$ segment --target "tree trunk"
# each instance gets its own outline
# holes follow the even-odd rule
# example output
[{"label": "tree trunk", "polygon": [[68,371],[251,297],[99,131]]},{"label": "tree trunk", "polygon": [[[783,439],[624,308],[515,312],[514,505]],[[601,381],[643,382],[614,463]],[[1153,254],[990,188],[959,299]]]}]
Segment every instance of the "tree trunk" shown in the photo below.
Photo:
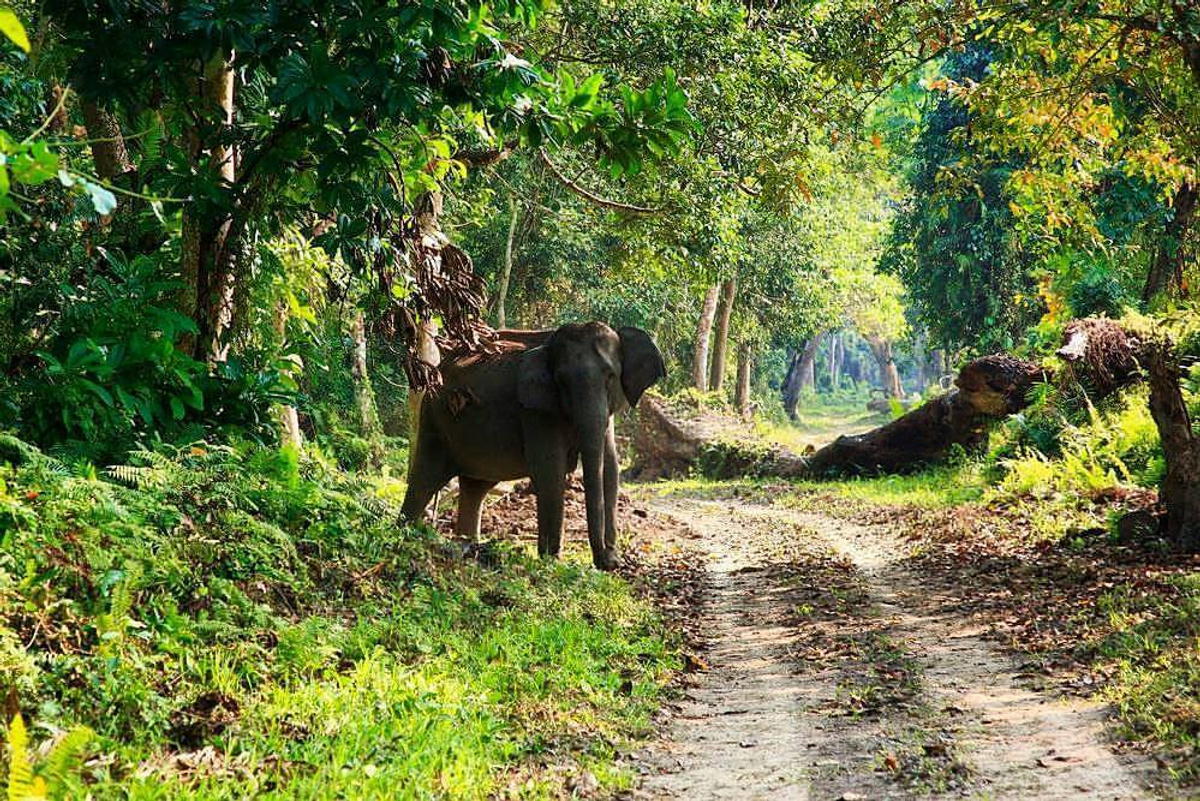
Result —
[{"label": "tree trunk", "polygon": [[693,371],[693,386],[700,391],[707,391],[708,368],[710,337],[716,313],[718,296],[720,284],[713,284],[708,289],[705,296],[696,330]]},{"label": "tree trunk", "polygon": [[934,373],[933,378],[938,382],[939,388],[941,385],[942,377],[948,373],[947,367],[948,361],[945,351],[941,349],[934,349],[931,353],[931,363]]},{"label": "tree trunk", "polygon": [[1149,406],[1159,434],[1166,465],[1166,474],[1159,490],[1160,504],[1166,513],[1165,530],[1167,537],[1179,547],[1190,552],[1200,551],[1200,438],[1194,428],[1180,385],[1182,374],[1181,365],[1169,340],[1154,334],[1144,337],[1108,319],[1085,319],[1071,322],[1064,333],[1065,343],[1057,352],[1082,385],[1088,388],[1093,400],[1104,397],[1141,378],[1144,367],[1150,390]]},{"label": "tree trunk", "polygon": [[[408,320],[409,326],[410,350],[406,373],[409,378],[408,408],[409,412],[409,469],[413,466],[420,443],[419,439],[421,408],[428,384],[413,380],[427,373],[437,374],[441,359],[441,353],[436,341],[437,329],[432,320],[413,317]],[[448,242],[440,227],[440,216],[442,209],[442,197],[440,191],[422,194],[414,203],[417,234],[420,239],[438,243],[439,248],[447,246]]]},{"label": "tree trunk", "polygon": [[363,437],[373,442],[378,440],[382,432],[375,399],[369,376],[367,360],[367,344],[365,322],[363,311],[359,310],[354,313],[351,325],[352,353],[352,373],[356,403],[359,415],[360,429]]},{"label": "tree trunk", "polygon": [[[69,115],[65,104],[63,100],[64,88],[61,84],[55,83],[50,88],[48,107],[52,110],[53,114],[48,121],[46,131],[50,134],[60,134],[66,131],[69,124]],[[86,112],[85,114],[85,126],[86,124]]]},{"label": "tree trunk", "polygon": [[881,386],[888,397],[903,400],[904,393],[894,358],[892,342],[881,338],[872,337],[867,339],[870,348],[879,368],[879,377]]},{"label": "tree trunk", "polygon": [[927,367],[927,352],[925,346],[924,336],[919,334],[913,338],[913,357],[916,369],[915,382],[915,391],[918,395],[924,392],[928,382]]},{"label": "tree trunk", "polygon": [[518,207],[515,198],[510,198],[510,217],[506,243],[504,264],[497,288],[496,309],[497,328],[506,328],[506,301],[513,264],[513,255],[514,241],[518,220]]},{"label": "tree trunk", "polygon": [[[235,221],[228,215],[217,218],[203,218],[195,212],[194,203],[184,206],[181,237],[181,289],[179,299],[179,310],[197,323],[198,333],[190,348],[196,357],[213,362],[223,361],[228,353],[222,342],[232,316],[239,238],[230,236]],[[219,117],[221,128],[229,128],[233,125],[235,76],[230,58],[219,52],[206,65],[198,93],[201,100],[201,113],[215,111]],[[188,135],[193,165],[202,170],[201,162],[207,160],[207,169],[215,170],[225,189],[231,193],[236,179],[236,153],[231,145],[218,144],[205,153],[197,131],[193,130]],[[212,137],[218,140],[222,138],[218,133]]]},{"label": "tree trunk", "polygon": [[1170,345],[1164,342],[1156,342],[1145,349],[1150,387],[1150,409],[1161,439],[1166,465],[1166,472],[1159,494],[1161,504],[1166,512],[1166,535],[1179,548],[1194,553],[1200,550],[1200,440],[1194,428],[1180,387],[1181,369]]},{"label": "tree trunk", "polygon": [[731,277],[722,282],[719,311],[717,316],[715,337],[713,345],[709,387],[712,391],[721,391],[726,368],[730,321],[736,295],[737,285],[736,278]]},{"label": "tree trunk", "polygon": [[89,101],[82,104],[82,109],[97,176],[110,183],[133,169],[118,121],[113,114]]},{"label": "tree trunk", "polygon": [[824,336],[823,331],[816,334],[805,343],[799,366],[799,379],[801,392],[806,389],[815,390],[815,364],[817,354]]},{"label": "tree trunk", "polygon": [[840,381],[842,366],[842,361],[844,357],[844,347],[842,339],[842,334],[839,332],[834,334],[830,342],[829,361],[829,373],[831,389],[836,392],[840,387]]},{"label": "tree trunk", "polygon": [[862,367],[861,362],[855,351],[845,349],[845,344],[843,341],[842,356],[842,367],[844,375],[850,380],[855,389],[863,382]]},{"label": "tree trunk", "polygon": [[747,342],[742,342],[739,346],[737,355],[738,365],[735,395],[735,405],[740,416],[744,419],[750,417],[750,398],[752,367],[752,346]]},{"label": "tree trunk", "polygon": [[800,365],[803,353],[792,349],[789,353],[789,367],[781,389],[781,397],[783,408],[790,419],[795,420],[797,416],[797,409],[801,386],[801,374]]},{"label": "tree trunk", "polygon": [[1179,292],[1183,283],[1183,274],[1187,253],[1185,242],[1194,217],[1199,193],[1195,186],[1185,182],[1178,188],[1173,201],[1173,217],[1167,223],[1150,269],[1143,292],[1143,300],[1149,302],[1164,291]]},{"label": "tree trunk", "polygon": [[[289,404],[283,404],[277,407],[277,415],[280,426],[280,441],[283,446],[292,448],[298,451],[303,447],[303,438],[300,426],[296,406]],[[284,345],[286,338],[286,328],[289,315],[289,305],[285,299],[277,303],[274,320],[274,328],[277,335],[280,348]]]}]

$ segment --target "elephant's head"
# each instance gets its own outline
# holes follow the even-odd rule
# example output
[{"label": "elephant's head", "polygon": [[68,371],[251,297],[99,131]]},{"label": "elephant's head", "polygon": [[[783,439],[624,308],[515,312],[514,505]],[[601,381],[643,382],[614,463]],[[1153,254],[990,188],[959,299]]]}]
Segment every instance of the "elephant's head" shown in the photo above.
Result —
[{"label": "elephant's head", "polygon": [[661,353],[645,330],[626,326],[616,331],[602,323],[568,324],[556,330],[545,343],[523,354],[518,381],[519,402],[526,408],[549,413],[559,413],[586,428],[588,421],[597,422],[636,404],[646,389],[665,376],[665,367]]}]

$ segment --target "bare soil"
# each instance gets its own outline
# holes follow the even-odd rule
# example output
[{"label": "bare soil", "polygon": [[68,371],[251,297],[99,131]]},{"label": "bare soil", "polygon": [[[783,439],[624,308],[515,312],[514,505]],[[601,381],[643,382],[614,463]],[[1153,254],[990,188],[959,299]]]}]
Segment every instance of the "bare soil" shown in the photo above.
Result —
[{"label": "bare soil", "polygon": [[641,489],[632,506],[650,519],[673,519],[690,531],[689,546],[703,561],[708,576],[698,626],[707,640],[703,669],[675,708],[660,740],[632,759],[643,780],[633,796],[640,799],[861,799],[925,797],[1134,799],[1151,797],[1152,761],[1114,753],[1105,735],[1106,708],[1098,702],[1047,692],[1009,656],[983,638],[984,626],[969,614],[949,583],[925,580],[908,559],[912,545],[887,528],[840,519],[820,512],[775,508],[762,496],[719,501],[657,496],[652,487]]}]

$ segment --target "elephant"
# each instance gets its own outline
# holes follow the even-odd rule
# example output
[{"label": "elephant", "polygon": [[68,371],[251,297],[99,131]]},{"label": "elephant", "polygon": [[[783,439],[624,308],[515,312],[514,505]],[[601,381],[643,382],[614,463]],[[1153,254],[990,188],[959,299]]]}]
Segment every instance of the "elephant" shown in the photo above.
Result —
[{"label": "elephant", "polygon": [[612,416],[636,404],[644,392],[666,374],[662,355],[648,333],[632,326],[614,329],[598,321],[541,331],[500,331],[495,353],[451,355],[441,364],[443,387],[422,400],[408,486],[401,513],[409,520],[420,520],[432,496],[454,477],[458,477],[460,491],[456,535],[477,542],[484,496],[500,481],[530,477],[537,500],[539,556],[555,558],[560,552],[566,478],[582,460],[588,533],[594,566],[605,571],[618,566],[616,547],[616,505],[619,471]]}]

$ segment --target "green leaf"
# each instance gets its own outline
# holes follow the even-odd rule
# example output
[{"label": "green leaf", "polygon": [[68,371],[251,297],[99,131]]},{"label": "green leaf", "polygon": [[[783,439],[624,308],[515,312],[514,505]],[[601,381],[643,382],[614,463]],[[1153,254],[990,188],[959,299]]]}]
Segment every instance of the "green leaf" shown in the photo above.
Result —
[{"label": "green leaf", "polygon": [[124,389],[119,386],[115,388],[117,398],[125,409],[130,412],[134,412],[138,409],[137,400]]},{"label": "green leaf", "polygon": [[0,7],[0,31],[23,51],[27,53],[30,51],[30,43],[24,27],[12,9],[5,7]]},{"label": "green leaf", "polygon": [[98,397],[107,406],[112,407],[114,403],[113,397],[108,390],[96,383],[85,379],[80,379],[80,384]]},{"label": "green leaf", "polygon": [[49,149],[46,143],[42,141],[36,141],[24,152],[19,154],[12,159],[13,178],[20,183],[31,185],[43,183],[57,176],[59,169],[59,160],[57,154]]}]

